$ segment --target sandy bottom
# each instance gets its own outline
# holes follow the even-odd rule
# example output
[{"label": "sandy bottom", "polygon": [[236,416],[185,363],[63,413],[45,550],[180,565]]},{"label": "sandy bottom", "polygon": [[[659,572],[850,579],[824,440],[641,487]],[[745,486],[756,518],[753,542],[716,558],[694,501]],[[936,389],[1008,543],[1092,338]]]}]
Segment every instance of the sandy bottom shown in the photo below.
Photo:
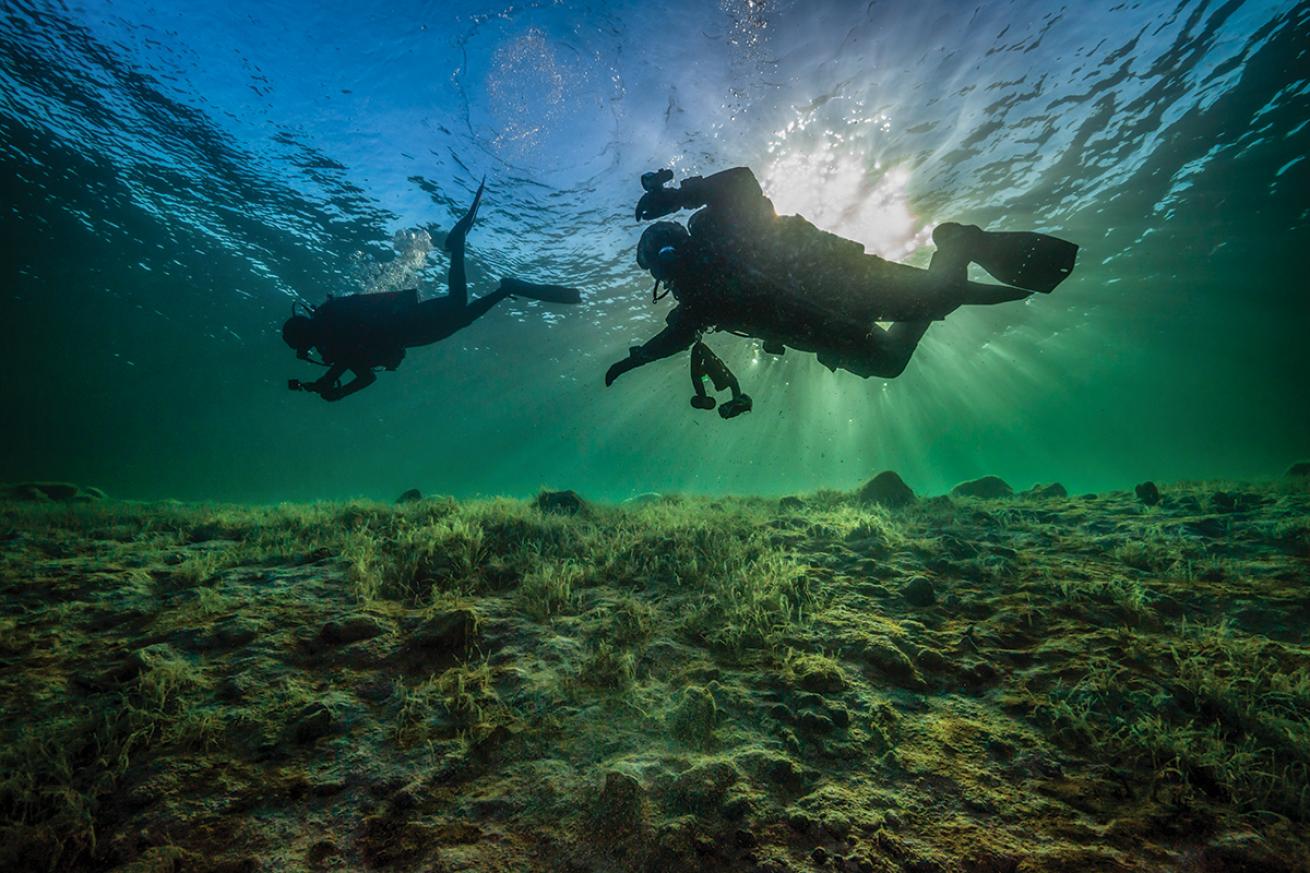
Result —
[{"label": "sandy bottom", "polygon": [[566,871],[1310,871],[1310,490],[1304,481],[1169,485],[1151,508],[1128,492],[1081,497],[931,498],[894,510],[834,491],[783,500],[658,498],[620,507],[515,501],[316,504],[260,507],[0,501],[0,867],[6,870],[225,871],[351,870]]}]

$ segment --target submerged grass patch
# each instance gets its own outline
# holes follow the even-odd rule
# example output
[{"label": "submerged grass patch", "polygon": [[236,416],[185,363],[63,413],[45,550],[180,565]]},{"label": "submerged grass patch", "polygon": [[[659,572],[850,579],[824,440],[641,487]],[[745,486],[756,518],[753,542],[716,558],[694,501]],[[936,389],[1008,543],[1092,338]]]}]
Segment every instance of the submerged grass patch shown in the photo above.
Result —
[{"label": "submerged grass patch", "polygon": [[359,869],[802,870],[822,861],[834,870],[1118,868],[1126,857],[1142,869],[1305,869],[1310,803],[1310,603],[1305,544],[1310,498],[1303,490],[1230,484],[1166,487],[1164,502],[1148,511],[1127,494],[1078,499],[931,500],[891,512],[830,491],[793,501],[676,499],[555,516],[523,501],[312,504],[260,508],[95,502],[76,506],[0,504],[0,689],[7,716],[0,728],[0,868],[103,871],[132,863],[164,869]]}]

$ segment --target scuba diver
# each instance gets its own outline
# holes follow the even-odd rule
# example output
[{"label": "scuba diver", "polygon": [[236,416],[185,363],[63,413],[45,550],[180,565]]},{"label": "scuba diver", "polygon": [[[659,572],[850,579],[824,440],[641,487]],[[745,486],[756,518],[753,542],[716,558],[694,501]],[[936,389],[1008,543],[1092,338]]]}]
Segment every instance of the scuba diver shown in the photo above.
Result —
[{"label": "scuba diver", "polygon": [[[443,246],[450,256],[447,295],[419,302],[416,289],[385,293],[369,293],[330,298],[318,307],[293,304],[291,317],[283,324],[282,335],[287,345],[296,350],[298,358],[328,367],[326,374],[312,382],[289,379],[288,388],[315,393],[327,401],[337,401],[374,383],[378,367],[394,371],[403,360],[406,348],[431,344],[446,338],[472,323],[501,301],[511,296],[564,304],[580,304],[580,293],[576,288],[531,283],[515,278],[503,278],[496,290],[469,303],[465,267],[465,241],[475,219],[485,187],[484,178],[468,211],[449,232]],[[354,376],[346,385],[340,382],[348,370]],[[322,360],[315,360],[309,352],[316,348]],[[303,306],[308,314],[296,311]]]},{"label": "scuba diver", "polygon": [[[963,305],[988,305],[1026,298],[1033,292],[1049,293],[1072,272],[1078,246],[1055,237],[1029,232],[993,232],[949,222],[934,228],[936,250],[926,271],[865,253],[863,245],[817,228],[801,216],[778,216],[750,169],[741,166],[706,177],[686,178],[677,188],[666,188],[674,174],[668,169],[642,175],[643,195],[635,208],[637,221],[659,218],[685,208],[697,209],[686,225],[659,220],[644,231],[637,246],[637,265],[654,276],[653,301],[671,292],[677,302],[660,333],[611,366],[604,377],[607,387],[625,372],[692,347],[693,407],[710,410],[715,404],[702,390],[707,375],[718,389],[731,388],[733,399],[718,409],[728,419],[751,409],[751,399],[742,393],[725,365],[702,344],[703,334],[718,329],[763,340],[763,351],[781,355],[787,347],[813,353],[831,371],[841,368],[862,377],[899,377],[929,326]],[[967,268],[972,261],[1005,285],[969,282]]]}]

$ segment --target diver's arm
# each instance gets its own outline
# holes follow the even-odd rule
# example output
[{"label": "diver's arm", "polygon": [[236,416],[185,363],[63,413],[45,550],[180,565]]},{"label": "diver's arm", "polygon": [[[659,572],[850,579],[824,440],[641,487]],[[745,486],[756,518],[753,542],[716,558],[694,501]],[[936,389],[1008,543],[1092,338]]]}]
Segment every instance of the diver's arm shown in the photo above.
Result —
[{"label": "diver's arm", "polygon": [[289,387],[293,390],[301,390],[312,393],[321,393],[335,387],[348,368],[344,365],[333,363],[324,375],[318,379],[311,382],[303,382],[299,380],[289,380]]},{"label": "diver's arm", "polygon": [[628,357],[612,365],[608,370],[605,377],[605,382],[608,387],[622,374],[650,362],[671,356],[690,347],[695,341],[699,331],[695,320],[687,315],[680,305],[672,310],[666,320],[667,326],[661,332],[641,346],[632,346]]},{"label": "diver's arm", "polygon": [[683,181],[678,188],[667,188],[662,185],[673,174],[667,169],[643,178],[643,185],[649,184],[646,192],[638,203],[635,214],[638,222],[660,217],[685,209],[696,209],[706,206],[728,210],[741,214],[749,214],[764,209],[772,213],[772,203],[765,197],[757,179],[748,167],[737,167],[705,177],[691,177]]},{"label": "diver's arm", "polygon": [[344,385],[333,384],[332,386],[318,392],[325,401],[336,401],[361,390],[374,383],[377,377],[371,368],[355,369],[351,368],[354,378],[348,383]]},{"label": "diver's arm", "polygon": [[736,167],[705,177],[691,177],[683,181],[678,189],[680,208],[696,209],[704,206],[738,208],[759,206],[761,201],[767,202],[757,179],[748,167]]}]

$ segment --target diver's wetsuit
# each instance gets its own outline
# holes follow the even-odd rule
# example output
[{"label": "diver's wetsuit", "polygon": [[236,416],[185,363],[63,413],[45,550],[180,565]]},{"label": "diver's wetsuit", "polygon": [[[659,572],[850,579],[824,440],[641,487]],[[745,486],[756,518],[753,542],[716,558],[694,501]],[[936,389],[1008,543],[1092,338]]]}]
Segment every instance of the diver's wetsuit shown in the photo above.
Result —
[{"label": "diver's wetsuit", "polygon": [[[505,277],[495,291],[469,302],[465,260],[466,237],[475,217],[483,190],[480,186],[471,210],[450,230],[444,245],[450,257],[447,295],[419,302],[416,289],[383,294],[361,294],[329,299],[314,311],[315,346],[330,369],[320,380],[299,387],[321,394],[324,400],[335,401],[363,389],[376,380],[375,369],[395,370],[403,359],[406,348],[431,344],[446,338],[474,322],[501,301],[513,295],[560,303],[578,303],[580,298],[576,289],[532,283]],[[339,380],[350,370],[355,377],[343,386]]]},{"label": "diver's wetsuit", "polygon": [[[929,325],[965,303],[994,303],[1024,298],[1028,291],[966,281],[971,228],[943,224],[933,236],[939,247],[927,271],[865,254],[862,245],[816,228],[800,216],[778,216],[750,169],[741,166],[706,177],[685,180],[678,191],[680,208],[700,208],[686,224],[690,237],[666,281],[679,304],[666,316],[666,328],[613,367],[607,381],[637,366],[688,349],[706,329],[717,328],[761,338],[767,350],[787,347],[812,352],[830,369],[844,368],[861,376],[897,377],[903,370]],[[889,329],[876,324],[891,321]]]}]

